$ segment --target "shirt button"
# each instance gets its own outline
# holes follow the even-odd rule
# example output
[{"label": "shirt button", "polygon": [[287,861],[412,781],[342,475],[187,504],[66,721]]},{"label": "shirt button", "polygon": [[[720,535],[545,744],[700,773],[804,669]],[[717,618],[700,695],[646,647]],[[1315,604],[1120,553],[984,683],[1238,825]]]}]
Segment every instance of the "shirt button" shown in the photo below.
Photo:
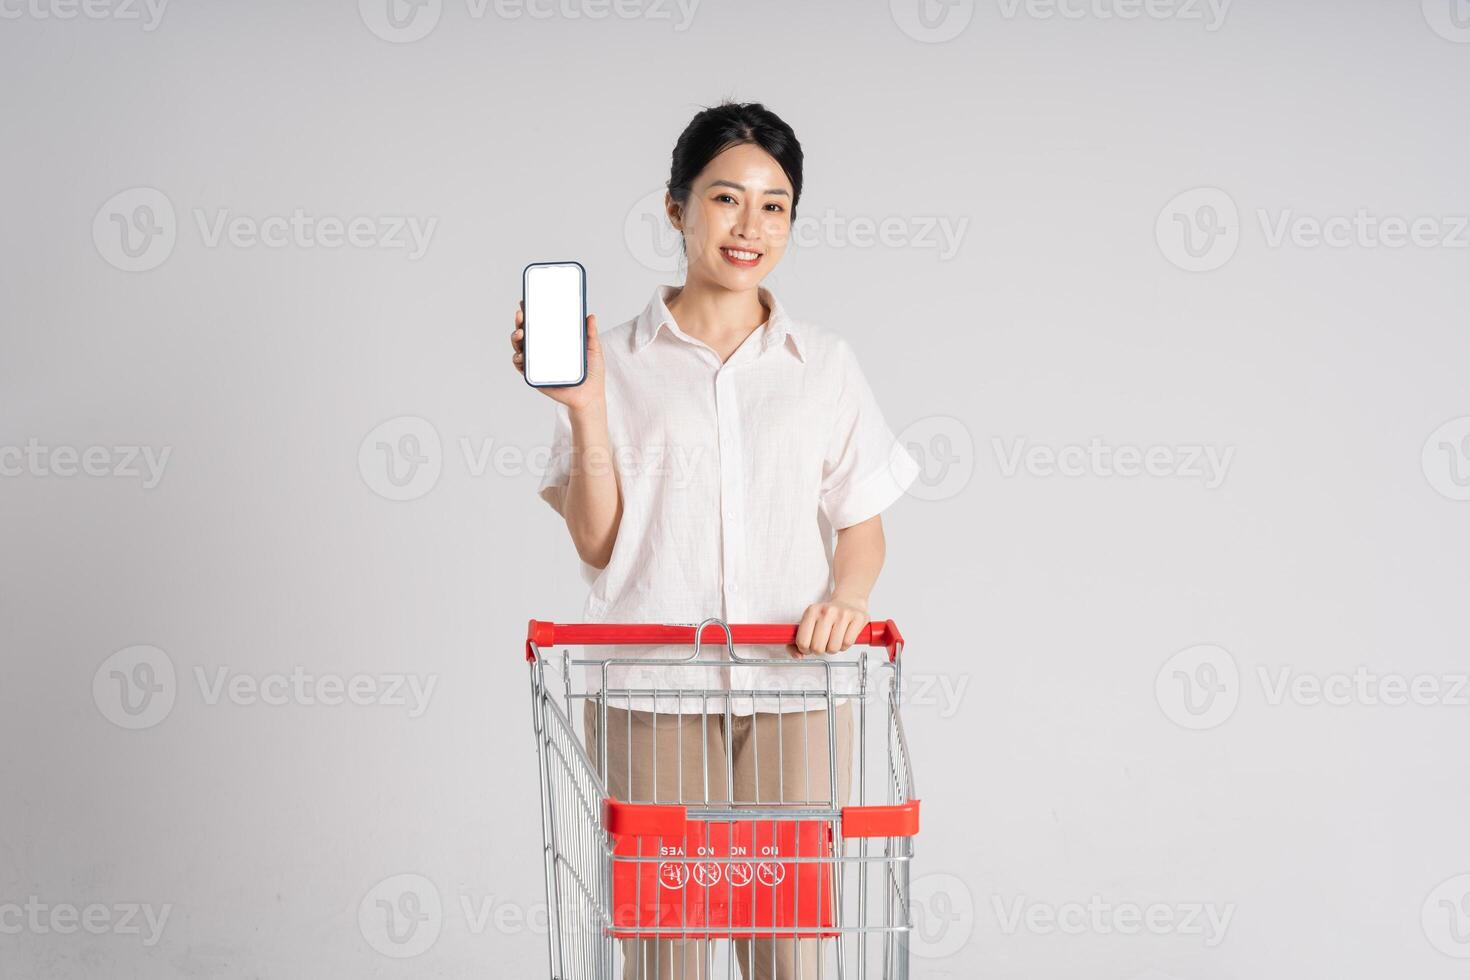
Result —
[{"label": "shirt button", "polygon": [[727,590],[732,593],[738,591],[737,585],[735,583],[731,583],[727,585]]},{"label": "shirt button", "polygon": [[727,510],[725,513],[725,517],[730,520],[734,520],[736,517],[736,512],[732,510]]}]

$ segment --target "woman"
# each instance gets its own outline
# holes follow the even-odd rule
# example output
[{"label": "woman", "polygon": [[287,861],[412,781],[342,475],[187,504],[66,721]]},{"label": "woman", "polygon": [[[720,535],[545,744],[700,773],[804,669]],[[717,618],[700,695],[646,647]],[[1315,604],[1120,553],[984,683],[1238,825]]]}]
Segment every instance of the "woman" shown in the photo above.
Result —
[{"label": "woman", "polygon": [[[762,282],[785,253],[802,188],[802,150],[790,126],[760,104],[725,104],[698,112],[675,144],[665,203],[668,219],[682,236],[688,271],[683,286],[661,285],[641,315],[601,335],[594,316],[587,316],[587,378],[579,387],[539,389],[556,402],[552,462],[537,492],[564,517],[591,590],[583,613],[590,622],[690,622],[716,615],[728,622],[798,622],[794,647],[740,648],[741,657],[856,659],[851,646],[868,620],[868,599],[886,555],[880,512],[900,497],[919,472],[916,462],[897,444],[847,341],[840,334],[791,317]],[[852,718],[851,701],[836,701],[830,741],[825,699],[800,693],[827,686],[824,670],[786,663],[784,669],[760,664],[619,666],[610,670],[606,687],[669,692],[656,698],[622,698],[607,708],[608,745],[597,742],[598,708],[589,698],[584,721],[592,760],[607,752],[609,792],[618,799],[669,802],[814,803],[840,807],[848,801]],[[735,945],[746,980],[818,976],[818,940],[737,940]],[[626,943],[624,978],[705,978],[709,956],[707,942]],[[619,657],[682,657],[689,648],[649,647],[619,650]],[[523,312],[516,312],[512,362],[523,372]],[[707,646],[701,662],[724,657]]]}]

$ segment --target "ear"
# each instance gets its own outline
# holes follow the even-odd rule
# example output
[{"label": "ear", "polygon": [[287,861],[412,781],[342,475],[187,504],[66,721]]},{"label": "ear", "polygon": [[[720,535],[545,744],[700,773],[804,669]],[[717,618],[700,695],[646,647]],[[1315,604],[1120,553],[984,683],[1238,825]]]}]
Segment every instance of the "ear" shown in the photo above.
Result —
[{"label": "ear", "polygon": [[666,214],[675,230],[682,232],[682,210],[680,206],[672,197],[672,195],[666,192],[665,201]]}]

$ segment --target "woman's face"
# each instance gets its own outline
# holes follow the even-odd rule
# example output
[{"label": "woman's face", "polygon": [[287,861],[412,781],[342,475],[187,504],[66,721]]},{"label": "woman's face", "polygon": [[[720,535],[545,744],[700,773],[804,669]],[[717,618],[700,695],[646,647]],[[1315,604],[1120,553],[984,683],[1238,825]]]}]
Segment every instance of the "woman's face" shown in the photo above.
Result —
[{"label": "woman's face", "polygon": [[755,144],[741,144],[729,148],[716,155],[691,184],[690,195],[682,211],[671,197],[665,196],[670,219],[684,237],[690,282],[699,278],[735,291],[755,289],[781,259],[789,241],[793,188],[776,159]]}]

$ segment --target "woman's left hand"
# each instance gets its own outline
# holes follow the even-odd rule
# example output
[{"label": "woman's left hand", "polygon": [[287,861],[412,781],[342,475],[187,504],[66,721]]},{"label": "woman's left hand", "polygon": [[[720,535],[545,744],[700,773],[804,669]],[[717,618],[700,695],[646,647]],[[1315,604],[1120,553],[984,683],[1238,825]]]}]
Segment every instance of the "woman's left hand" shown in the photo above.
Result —
[{"label": "woman's left hand", "polygon": [[813,604],[806,609],[798,626],[795,645],[787,648],[795,656],[842,652],[850,648],[860,632],[869,622],[866,601],[854,598],[834,595],[826,601]]}]

